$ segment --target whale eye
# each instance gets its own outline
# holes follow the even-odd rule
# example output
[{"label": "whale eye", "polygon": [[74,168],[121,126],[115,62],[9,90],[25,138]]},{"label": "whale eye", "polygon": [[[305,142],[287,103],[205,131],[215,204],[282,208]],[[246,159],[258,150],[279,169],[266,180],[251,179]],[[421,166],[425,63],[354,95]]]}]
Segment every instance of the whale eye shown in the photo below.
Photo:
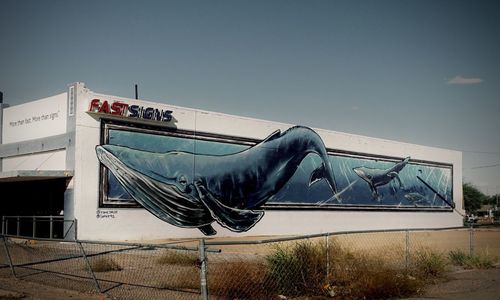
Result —
[{"label": "whale eye", "polygon": [[369,179],[372,179],[372,176],[370,175],[365,176]]},{"label": "whale eye", "polygon": [[185,176],[181,175],[178,179],[178,181],[181,185],[186,186],[187,184],[187,180]]}]

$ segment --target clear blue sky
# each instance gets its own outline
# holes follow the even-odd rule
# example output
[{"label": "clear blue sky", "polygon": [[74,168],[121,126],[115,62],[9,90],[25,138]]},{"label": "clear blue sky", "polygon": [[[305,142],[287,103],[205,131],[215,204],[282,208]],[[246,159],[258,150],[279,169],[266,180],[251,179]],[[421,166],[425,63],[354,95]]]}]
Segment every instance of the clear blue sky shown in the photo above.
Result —
[{"label": "clear blue sky", "polygon": [[135,83],[139,84],[140,99],[233,114],[464,151],[464,178],[491,195],[500,186],[500,1],[261,1],[46,1],[0,0],[0,90],[4,92],[4,102],[14,105],[62,92],[68,83],[83,80],[91,90],[114,95],[133,97]]}]

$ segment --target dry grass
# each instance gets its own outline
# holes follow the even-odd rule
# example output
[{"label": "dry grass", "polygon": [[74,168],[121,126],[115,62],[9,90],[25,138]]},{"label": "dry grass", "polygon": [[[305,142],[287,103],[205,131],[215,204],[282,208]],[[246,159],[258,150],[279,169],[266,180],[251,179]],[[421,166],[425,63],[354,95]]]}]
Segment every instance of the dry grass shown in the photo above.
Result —
[{"label": "dry grass", "polygon": [[354,251],[335,244],[331,251],[336,254],[328,277],[329,281],[326,286],[329,295],[338,297],[344,299],[382,299],[411,296],[419,292],[424,283],[421,279],[416,276],[402,265],[394,263],[387,251],[378,252]]},{"label": "dry grass", "polygon": [[214,264],[210,270],[210,274],[208,283],[210,294],[219,297],[224,297],[224,299],[271,299],[275,289],[270,286],[272,282],[268,280],[267,275],[268,270],[263,261],[252,260],[248,261],[234,261]]},{"label": "dry grass", "polygon": [[163,280],[156,285],[161,288],[169,289],[174,290],[189,290],[200,291],[200,277],[199,270],[191,268],[184,268],[175,272],[175,276],[171,276],[168,280]]},{"label": "dry grass", "polygon": [[[423,280],[399,265],[392,262],[389,258],[363,251],[353,251],[335,244],[329,246],[328,251],[324,244],[318,243],[300,242],[290,247],[278,247],[275,252],[267,257],[268,267],[267,279],[273,282],[277,294],[296,297],[337,297],[343,299],[383,299],[408,296],[416,294],[424,284]],[[329,264],[326,263],[327,251],[330,258]]]},{"label": "dry grass", "polygon": [[166,250],[164,254],[160,256],[157,260],[158,263],[164,265],[173,265],[190,266],[194,266],[198,264],[198,257],[195,252],[191,252],[171,250]]},{"label": "dry grass", "polygon": [[[361,251],[341,246],[337,243],[330,243],[328,248],[321,242],[300,241],[300,242],[277,245],[265,258],[259,256],[240,258],[235,257],[224,260],[209,260],[208,283],[210,295],[227,299],[271,299],[281,295],[295,299],[324,299],[334,297],[342,299],[385,299],[411,296],[417,294],[430,279],[440,278],[446,270],[447,260],[441,253],[428,250],[420,250],[412,257],[411,264],[407,268],[399,263],[395,263],[392,255],[401,250],[382,251],[387,255],[382,255],[378,252]],[[175,280],[160,285],[164,288],[200,290],[199,271],[194,266],[195,256],[188,258],[178,256],[179,253],[169,251],[161,257],[164,264],[174,264],[183,269],[175,274]]]},{"label": "dry grass", "polygon": [[94,258],[90,261],[91,267],[94,272],[102,272],[117,271],[121,271],[122,267],[116,262],[112,259],[107,257],[97,257],[99,258]]},{"label": "dry grass", "polygon": [[433,279],[443,277],[449,268],[449,262],[446,258],[444,254],[437,252],[433,250],[422,248],[416,252],[416,254],[413,260],[412,270],[415,275],[424,280]]}]

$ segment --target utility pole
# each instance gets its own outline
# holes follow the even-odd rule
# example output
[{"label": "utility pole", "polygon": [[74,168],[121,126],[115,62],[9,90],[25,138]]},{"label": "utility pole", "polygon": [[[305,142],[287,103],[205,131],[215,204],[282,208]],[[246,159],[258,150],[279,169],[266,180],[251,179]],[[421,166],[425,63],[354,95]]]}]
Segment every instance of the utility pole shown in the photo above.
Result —
[{"label": "utility pole", "polygon": [[498,188],[500,185],[496,185],[496,205],[495,210],[498,210]]}]

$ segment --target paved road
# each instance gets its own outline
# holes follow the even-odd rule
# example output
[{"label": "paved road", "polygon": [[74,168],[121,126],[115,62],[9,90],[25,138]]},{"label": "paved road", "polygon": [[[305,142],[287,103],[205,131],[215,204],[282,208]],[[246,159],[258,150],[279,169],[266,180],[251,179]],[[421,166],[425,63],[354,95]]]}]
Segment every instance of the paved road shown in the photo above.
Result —
[{"label": "paved road", "polygon": [[496,299],[494,300],[500,299],[500,265],[495,268],[486,270],[465,270],[456,272],[449,275],[449,281],[432,285],[427,287],[425,293],[415,298],[409,298],[413,300],[421,299],[466,300],[472,300],[479,299],[483,300]]}]

